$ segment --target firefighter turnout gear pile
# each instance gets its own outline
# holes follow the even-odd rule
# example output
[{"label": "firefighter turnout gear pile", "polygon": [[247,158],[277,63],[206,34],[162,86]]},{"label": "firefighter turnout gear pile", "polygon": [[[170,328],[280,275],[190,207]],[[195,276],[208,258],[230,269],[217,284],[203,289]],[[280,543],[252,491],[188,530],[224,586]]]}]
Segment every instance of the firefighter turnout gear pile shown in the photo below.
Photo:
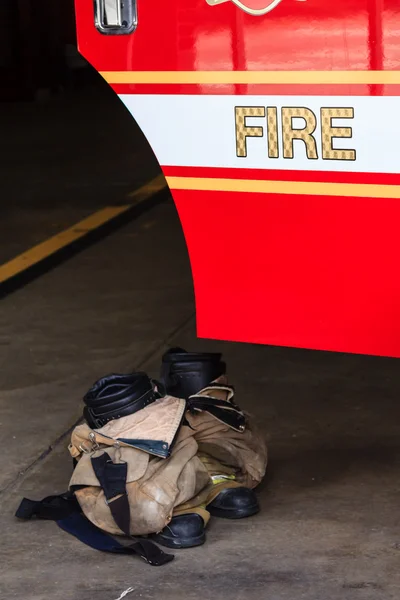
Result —
[{"label": "firefighter turnout gear pile", "polygon": [[[75,465],[67,494],[45,498],[39,503],[24,498],[15,516],[28,520],[33,516],[56,520],[61,527],[94,548],[111,552],[137,554],[152,565],[160,565],[170,561],[174,556],[161,550],[156,543],[171,548],[184,548],[202,545],[205,540],[205,529],[211,517],[238,519],[257,514],[259,507],[254,489],[262,480],[267,466],[267,451],[264,439],[256,429],[249,416],[240,409],[226,375],[226,366],[220,354],[188,352],[180,348],[172,348],[163,355],[160,381],[151,380],[143,371],[127,375],[111,374],[97,381],[84,397],[84,422],[73,429],[69,449]],[[131,544],[127,545],[118,541],[118,536],[125,536]]]}]

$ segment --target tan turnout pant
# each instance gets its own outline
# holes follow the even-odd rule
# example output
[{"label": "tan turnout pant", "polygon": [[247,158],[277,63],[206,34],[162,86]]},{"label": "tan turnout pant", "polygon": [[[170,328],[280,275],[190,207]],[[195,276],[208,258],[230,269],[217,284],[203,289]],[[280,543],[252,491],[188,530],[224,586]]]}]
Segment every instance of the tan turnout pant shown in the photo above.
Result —
[{"label": "tan turnout pant", "polygon": [[[235,431],[207,412],[185,413],[186,424],[174,430],[178,418],[184,408],[184,401],[166,396],[133,415],[115,421],[112,426],[94,432],[86,425],[79,425],[73,432],[70,447],[70,453],[79,460],[70,483],[87,518],[100,528],[112,534],[122,534],[113,518],[91,464],[91,457],[106,451],[114,462],[125,461],[129,467],[126,487],[131,514],[130,529],[132,535],[144,535],[161,531],[170,521],[174,515],[195,512],[201,515],[207,524],[209,517],[206,507],[223,488],[241,486],[253,488],[259,484],[265,473],[267,462],[266,443],[249,418],[244,432]],[[128,436],[144,439],[165,439],[165,431],[160,432],[160,426],[165,428],[166,414],[170,420],[168,434],[172,438],[177,430],[177,437],[170,456],[166,459],[155,457],[123,442],[116,441],[115,428],[125,426],[124,434],[117,437],[127,439],[126,427],[132,428]],[[218,393],[223,400],[227,393],[215,388],[211,393],[215,397]]]}]

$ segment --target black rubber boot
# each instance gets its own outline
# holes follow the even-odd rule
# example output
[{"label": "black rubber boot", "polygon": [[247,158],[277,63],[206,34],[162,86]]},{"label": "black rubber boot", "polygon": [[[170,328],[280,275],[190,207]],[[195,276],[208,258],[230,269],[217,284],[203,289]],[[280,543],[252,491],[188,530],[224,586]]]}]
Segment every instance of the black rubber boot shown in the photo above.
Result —
[{"label": "black rubber boot", "polygon": [[161,370],[161,379],[166,389],[166,393],[173,396],[186,399],[190,396],[195,394],[226,372],[226,366],[222,360],[222,355],[218,353],[187,352],[180,348],[172,348],[163,355]]},{"label": "black rubber boot", "polygon": [[151,535],[151,539],[164,546],[171,548],[190,548],[204,544],[206,539],[204,522],[201,516],[196,513],[174,516],[171,521],[160,533]]},{"label": "black rubber boot", "polygon": [[102,427],[111,420],[117,419],[135,413],[162,396],[158,389],[157,383],[149,378],[145,372],[135,372],[127,375],[123,374],[111,374],[104,377],[96,382],[83,398],[85,404],[83,416],[90,427],[97,429]]},{"label": "black rubber boot", "polygon": [[259,506],[257,498],[253,490],[243,487],[239,487],[237,488],[230,488],[222,490],[218,495],[207,507],[207,509],[212,516],[231,519],[239,519],[249,517],[259,512]]}]

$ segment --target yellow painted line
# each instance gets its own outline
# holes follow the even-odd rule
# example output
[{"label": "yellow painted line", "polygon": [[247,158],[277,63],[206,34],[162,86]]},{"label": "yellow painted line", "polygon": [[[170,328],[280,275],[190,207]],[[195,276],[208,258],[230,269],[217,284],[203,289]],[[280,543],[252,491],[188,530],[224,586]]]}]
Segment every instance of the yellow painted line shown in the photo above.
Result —
[{"label": "yellow painted line", "polygon": [[33,247],[6,263],[0,266],[0,284],[30,267],[42,261],[64,247],[81,238],[118,215],[128,210],[130,205],[107,207],[95,213],[71,227]]},{"label": "yellow painted line", "polygon": [[368,71],[354,70],[352,71],[105,71],[100,73],[109,84],[224,84],[400,84],[400,71]]},{"label": "yellow painted line", "polygon": [[43,242],[31,248],[4,264],[0,266],[0,284],[17,275],[52,255],[58,251],[76,241],[127,211],[136,206],[157,192],[166,187],[165,179],[162,175],[155,178],[151,181],[128,195],[132,198],[129,204],[117,206],[108,206],[96,212],[67,229],[49,238]]},{"label": "yellow painted line", "polygon": [[235,192],[271,193],[278,194],[311,195],[355,197],[392,198],[400,199],[400,186],[396,185],[358,184],[336,183],[283,181],[211,178],[167,177],[167,183],[171,189],[180,190],[214,191]]},{"label": "yellow painted line", "polygon": [[166,188],[166,181],[164,175],[161,174],[152,180],[144,185],[140,188],[128,194],[127,197],[132,198],[132,204],[137,204],[143,201],[149,197]]}]

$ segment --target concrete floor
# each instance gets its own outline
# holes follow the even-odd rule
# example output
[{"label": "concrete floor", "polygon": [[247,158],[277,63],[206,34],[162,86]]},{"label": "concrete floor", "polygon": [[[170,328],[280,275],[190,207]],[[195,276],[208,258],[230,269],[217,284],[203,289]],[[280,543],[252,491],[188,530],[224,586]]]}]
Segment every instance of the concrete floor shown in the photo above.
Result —
[{"label": "concrete floor", "polygon": [[0,261],[5,262],[21,252],[81,220],[97,209],[107,205],[129,203],[129,193],[161,172],[158,164],[142,133],[123,105],[97,72],[92,82],[81,89],[75,90],[42,103],[3,104],[1,108],[0,181],[1,212],[0,227]]},{"label": "concrete floor", "polygon": [[[115,600],[130,586],[136,590],[126,598],[173,600],[261,600],[354,600],[398,600],[400,596],[400,440],[400,368],[396,360],[196,340],[191,274],[181,229],[171,200],[167,195],[164,203],[3,300],[0,315],[0,427],[3,453],[0,469],[1,507],[0,598],[24,600]],[[167,346],[179,344],[191,349],[223,350],[241,406],[252,412],[269,440],[270,456],[268,475],[258,491],[262,510],[255,518],[236,522],[212,519],[205,547],[177,552],[175,562],[156,570],[135,558],[106,555],[90,549],[49,522],[18,522],[13,515],[21,497],[39,498],[66,490],[72,466],[66,449],[70,427],[81,417],[82,396],[95,379],[109,372],[141,368],[156,376],[161,354]],[[88,182],[87,209],[99,206]],[[65,191],[63,209],[68,219],[68,195]],[[136,183],[128,178],[123,193]],[[78,198],[71,203],[71,211],[79,207]],[[47,233],[37,225],[38,237]]]}]

